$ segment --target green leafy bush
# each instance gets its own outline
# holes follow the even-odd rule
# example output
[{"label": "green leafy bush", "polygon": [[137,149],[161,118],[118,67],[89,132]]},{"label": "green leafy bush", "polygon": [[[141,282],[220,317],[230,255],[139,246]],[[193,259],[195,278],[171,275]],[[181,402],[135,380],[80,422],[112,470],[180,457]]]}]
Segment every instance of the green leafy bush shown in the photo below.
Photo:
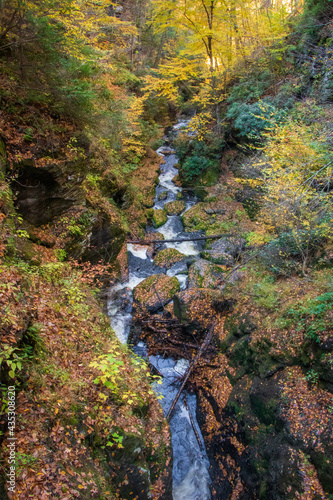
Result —
[{"label": "green leafy bush", "polygon": [[182,171],[186,180],[190,181],[192,180],[206,170],[211,163],[208,159],[202,156],[189,156],[184,162],[182,166]]},{"label": "green leafy bush", "polygon": [[277,108],[267,100],[263,100],[252,104],[241,104],[237,102],[233,103],[228,110],[227,115],[228,118],[233,120],[233,126],[237,131],[239,136],[249,140],[258,141],[262,136],[263,132],[273,129],[276,125],[280,123],[285,119],[287,115],[285,111]]}]

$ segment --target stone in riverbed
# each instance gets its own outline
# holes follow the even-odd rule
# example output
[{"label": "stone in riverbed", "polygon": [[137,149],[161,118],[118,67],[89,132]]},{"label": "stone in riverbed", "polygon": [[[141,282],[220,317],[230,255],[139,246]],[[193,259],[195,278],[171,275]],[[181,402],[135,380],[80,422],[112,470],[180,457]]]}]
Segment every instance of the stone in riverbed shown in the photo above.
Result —
[{"label": "stone in riverbed", "polygon": [[166,199],[168,195],[168,191],[164,191],[158,196],[158,200],[164,200]]},{"label": "stone in riverbed", "polygon": [[158,210],[154,210],[153,219],[154,227],[157,228],[163,225],[167,222],[167,215],[165,211],[161,209],[156,209]]},{"label": "stone in riverbed", "polygon": [[217,288],[219,283],[223,276],[223,270],[217,265],[211,263],[204,259],[199,259],[191,265],[189,269],[189,283],[188,288]]},{"label": "stone in riverbed", "polygon": [[173,296],[180,290],[179,280],[175,277],[171,277],[164,275],[153,275],[147,278],[134,288],[134,301],[152,313],[156,312],[163,306],[172,300]]},{"label": "stone in riverbed", "polygon": [[184,201],[180,200],[177,201],[169,202],[165,204],[164,209],[167,213],[169,215],[179,215],[185,210],[186,206]]},{"label": "stone in riverbed", "polygon": [[187,256],[183,254],[176,249],[172,248],[166,248],[157,253],[154,260],[154,264],[158,266],[158,267],[162,267],[167,269],[171,268],[174,264],[183,260],[187,258]]},{"label": "stone in riverbed", "polygon": [[220,264],[230,266],[234,265],[238,257],[245,249],[245,239],[238,237],[224,237],[210,244],[208,249],[203,250],[201,253],[201,257],[210,261],[216,264]]}]

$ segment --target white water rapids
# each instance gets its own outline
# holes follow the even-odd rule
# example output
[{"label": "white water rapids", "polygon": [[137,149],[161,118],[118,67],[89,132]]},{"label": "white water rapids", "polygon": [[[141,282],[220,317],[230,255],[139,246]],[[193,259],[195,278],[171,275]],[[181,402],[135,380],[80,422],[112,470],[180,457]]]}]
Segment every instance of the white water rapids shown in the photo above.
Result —
[{"label": "white water rapids", "polygon": [[[209,463],[200,429],[196,419],[196,395],[183,391],[169,422],[172,436],[173,458],[173,500],[207,500],[211,498],[209,487],[210,481],[209,472]],[[127,282],[114,286],[109,290],[108,309],[111,325],[121,342],[126,343],[129,335],[132,317],[131,313],[133,300],[132,291],[139,283],[152,274],[161,273],[161,269],[154,265],[153,261],[147,256],[147,246],[128,244],[129,278]],[[160,356],[150,356],[149,361],[163,375],[162,384],[155,387],[155,392],[163,396],[161,404],[166,415],[177,393],[179,386],[178,379],[186,370],[189,362]],[[163,146],[156,151],[164,158],[166,164],[162,164],[153,209],[162,209],[166,203],[177,199],[177,194],[183,190],[174,184],[172,180],[178,171],[174,165],[179,161],[169,146]],[[161,227],[153,231],[163,234],[165,239],[171,239],[181,236],[185,239],[190,235],[184,231],[180,216],[168,216],[167,222]],[[202,242],[161,243],[160,248],[175,248],[187,256],[194,256],[199,254]],[[187,285],[187,265],[176,265],[167,271],[168,276],[176,276],[179,281],[181,289],[185,289]],[[135,352],[143,357],[147,356],[146,349],[143,341],[133,348]],[[187,210],[197,202],[193,196],[187,195],[185,201]],[[186,122],[181,121],[173,127],[174,132],[185,127]],[[166,198],[160,201],[159,197],[162,192],[167,192]],[[195,434],[199,435],[199,443]],[[193,424],[197,432],[193,431]]]}]

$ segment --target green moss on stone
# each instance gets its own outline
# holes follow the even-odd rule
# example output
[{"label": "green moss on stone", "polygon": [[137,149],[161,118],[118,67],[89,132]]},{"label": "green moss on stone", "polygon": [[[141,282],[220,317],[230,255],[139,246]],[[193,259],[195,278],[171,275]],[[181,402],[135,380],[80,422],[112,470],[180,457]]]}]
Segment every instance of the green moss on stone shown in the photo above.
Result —
[{"label": "green moss on stone", "polygon": [[156,209],[158,210],[154,210],[153,219],[154,227],[157,228],[163,225],[167,222],[167,215],[165,211],[161,209]]},{"label": "green moss on stone", "polygon": [[172,248],[166,248],[166,249],[159,251],[154,260],[154,262],[157,266],[161,267],[170,268],[176,263],[186,258],[186,255],[183,254],[177,250]]},{"label": "green moss on stone", "polygon": [[161,200],[165,200],[167,198],[168,194],[168,192],[167,191],[163,191],[159,196],[158,199]]},{"label": "green moss on stone", "polygon": [[161,274],[153,275],[147,278],[138,285],[134,290],[134,300],[149,311],[151,312],[155,312],[163,306],[167,304],[180,289],[179,280],[175,277],[171,277]]}]

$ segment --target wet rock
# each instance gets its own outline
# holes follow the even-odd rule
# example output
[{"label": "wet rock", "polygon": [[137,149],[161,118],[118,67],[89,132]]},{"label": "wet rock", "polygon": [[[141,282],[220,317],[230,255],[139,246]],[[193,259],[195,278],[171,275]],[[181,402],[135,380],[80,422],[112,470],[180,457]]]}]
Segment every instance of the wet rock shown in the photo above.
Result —
[{"label": "wet rock", "polygon": [[219,283],[223,277],[223,273],[222,269],[218,266],[209,262],[204,259],[199,259],[189,267],[189,288],[219,288]]},{"label": "wet rock", "polygon": [[173,177],[172,181],[176,186],[181,187],[181,182],[179,174],[177,174]]},{"label": "wet rock", "polygon": [[161,209],[156,209],[158,210],[154,210],[153,219],[153,223],[155,228],[157,228],[163,225],[167,222],[167,215],[165,211]]},{"label": "wet rock", "polygon": [[158,196],[158,200],[164,200],[166,199],[168,195],[168,191],[164,191]]},{"label": "wet rock", "polygon": [[114,298],[117,302],[119,304],[119,308],[123,311],[127,313],[130,313],[132,309],[132,293],[130,288],[127,287],[120,290],[119,291]]},{"label": "wet rock", "polygon": [[164,275],[154,275],[147,278],[134,288],[134,300],[142,307],[153,313],[156,312],[169,302],[171,301],[173,297],[180,289],[179,280],[175,277],[171,277]]},{"label": "wet rock", "polygon": [[177,250],[173,248],[167,248],[158,252],[154,260],[154,264],[158,266],[158,267],[162,267],[166,269],[170,269],[173,265],[187,258],[188,257]]},{"label": "wet rock", "polygon": [[180,200],[171,202],[165,204],[164,209],[168,215],[179,215],[185,210],[186,206],[184,201]]},{"label": "wet rock", "polygon": [[221,264],[229,266],[233,266],[239,256],[245,249],[245,245],[246,241],[242,238],[232,237],[225,237],[211,243],[208,248],[201,252],[201,257],[208,259],[216,264]]}]

